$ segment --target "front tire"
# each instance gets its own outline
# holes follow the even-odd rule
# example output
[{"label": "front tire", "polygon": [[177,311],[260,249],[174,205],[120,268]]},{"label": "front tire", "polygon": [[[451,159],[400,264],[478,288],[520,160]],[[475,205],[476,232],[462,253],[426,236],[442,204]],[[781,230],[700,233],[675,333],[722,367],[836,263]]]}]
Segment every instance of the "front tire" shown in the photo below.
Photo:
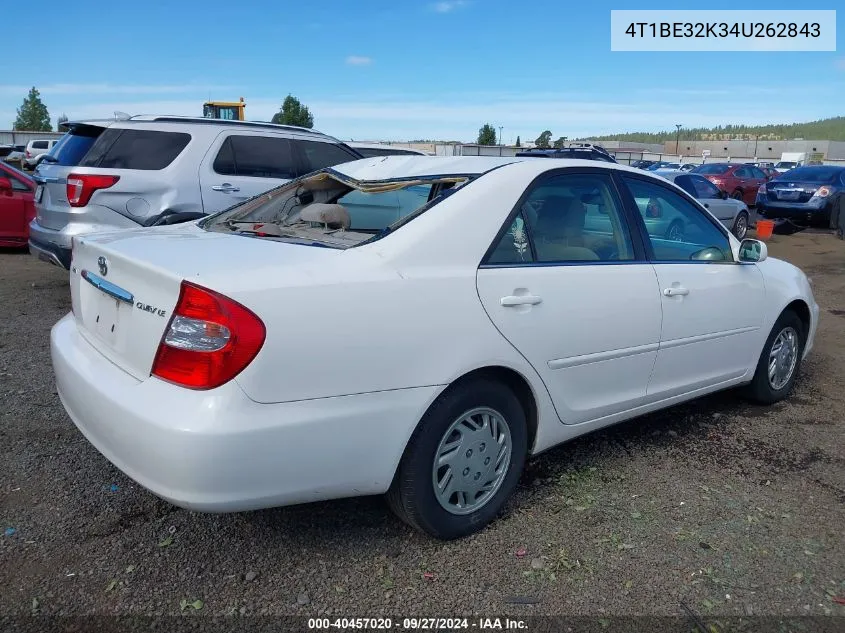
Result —
[{"label": "front tire", "polygon": [[737,189],[732,193],[731,197],[736,200],[743,200],[743,193],[741,190]]},{"label": "front tire", "polygon": [[792,390],[799,370],[806,340],[804,325],[796,313],[791,310],[786,310],[780,315],[767,340],[759,359],[753,380],[746,388],[746,395],[752,400],[761,404],[772,404],[786,398]]},{"label": "front tire", "polygon": [[518,399],[506,385],[489,379],[475,379],[449,387],[429,408],[409,441],[387,496],[391,509],[406,523],[438,539],[449,540],[465,536],[480,530],[496,517],[517,485],[528,452],[528,434],[525,413]]}]

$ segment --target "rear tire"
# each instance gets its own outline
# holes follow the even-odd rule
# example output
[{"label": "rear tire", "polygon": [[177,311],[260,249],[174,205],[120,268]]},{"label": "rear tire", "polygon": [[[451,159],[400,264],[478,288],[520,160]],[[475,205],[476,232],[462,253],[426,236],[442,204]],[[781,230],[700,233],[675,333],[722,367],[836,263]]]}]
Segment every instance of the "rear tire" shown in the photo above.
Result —
[{"label": "rear tire", "polygon": [[745,211],[741,211],[737,216],[735,220],[732,232],[740,241],[744,239],[748,231],[748,222],[749,220],[748,215]]},{"label": "rear tire", "polygon": [[[388,503],[398,517],[413,527],[441,540],[451,540],[479,531],[495,518],[516,487],[527,456],[528,440],[526,417],[519,400],[505,384],[488,379],[475,379],[449,387],[428,409],[409,441],[387,496]],[[477,431],[464,423],[465,417],[483,425]],[[440,481],[448,492],[438,494],[435,489]],[[487,437],[487,429],[500,429],[497,442],[495,432]],[[489,490],[473,492],[473,488],[482,488],[482,481]],[[498,462],[496,473],[491,470]]]},{"label": "rear tire", "polygon": [[797,314],[791,310],[786,310],[779,317],[766,341],[758,362],[753,380],[745,389],[746,396],[753,401],[762,404],[772,404],[786,398],[791,392],[800,368],[806,337],[803,324]]},{"label": "rear tire", "polygon": [[743,198],[743,192],[737,189],[732,193],[731,197],[734,199],[738,200],[742,200]]}]

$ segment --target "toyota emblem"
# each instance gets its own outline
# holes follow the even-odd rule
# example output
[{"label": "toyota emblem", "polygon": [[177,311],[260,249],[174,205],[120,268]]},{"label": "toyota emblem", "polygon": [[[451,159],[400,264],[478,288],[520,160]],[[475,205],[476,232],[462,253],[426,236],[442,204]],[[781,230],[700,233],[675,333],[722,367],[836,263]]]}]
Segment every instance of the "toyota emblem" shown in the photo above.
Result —
[{"label": "toyota emblem", "polygon": [[101,275],[106,276],[108,272],[108,267],[106,258],[103,256],[98,257],[98,263],[99,271]]}]

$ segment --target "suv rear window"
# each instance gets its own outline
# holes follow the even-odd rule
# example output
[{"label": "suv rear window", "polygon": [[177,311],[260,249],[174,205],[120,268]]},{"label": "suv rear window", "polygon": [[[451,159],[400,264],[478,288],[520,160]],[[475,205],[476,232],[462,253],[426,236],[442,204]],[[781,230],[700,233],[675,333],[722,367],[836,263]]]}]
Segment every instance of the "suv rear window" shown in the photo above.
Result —
[{"label": "suv rear window", "polygon": [[102,127],[87,125],[80,125],[73,128],[54,146],[50,153],[55,160],[53,164],[65,166],[74,166],[79,165],[83,158],[91,148],[94,143],[104,130]]},{"label": "suv rear window", "polygon": [[48,147],[48,142],[46,141],[34,141],[32,144],[32,148],[35,149],[47,149]]},{"label": "suv rear window", "polygon": [[283,137],[267,136],[230,135],[223,144],[213,164],[213,168],[216,173],[223,175],[287,179],[297,177],[289,139]]},{"label": "suv rear window", "polygon": [[168,132],[147,130],[121,129],[109,128],[102,133],[82,160],[79,166],[119,169],[154,170],[164,169],[171,164],[187,145],[191,138],[190,134],[178,132]]},{"label": "suv rear window", "polygon": [[294,141],[302,148],[304,156],[306,172],[314,171],[346,162],[357,160],[360,158],[340,146],[329,142],[306,141],[302,141]]}]

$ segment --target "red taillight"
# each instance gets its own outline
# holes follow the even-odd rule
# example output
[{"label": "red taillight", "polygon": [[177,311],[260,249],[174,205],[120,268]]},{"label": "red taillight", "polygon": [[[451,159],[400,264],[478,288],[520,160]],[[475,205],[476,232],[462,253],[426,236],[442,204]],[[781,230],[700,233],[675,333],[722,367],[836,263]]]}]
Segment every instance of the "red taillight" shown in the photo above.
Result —
[{"label": "red taillight", "polygon": [[150,374],[189,389],[213,389],[231,380],[250,363],[262,347],[266,333],[264,324],[255,314],[242,305],[218,293],[188,282],[182,281],[179,299],[160,343]]},{"label": "red taillight", "polygon": [[31,152],[28,150],[25,151],[26,158],[31,158],[32,156]]},{"label": "red taillight", "polygon": [[119,181],[120,177],[111,175],[77,174],[70,174],[67,178],[66,192],[69,204],[73,207],[81,207],[87,205],[93,193],[98,190],[108,188],[112,186]]}]

